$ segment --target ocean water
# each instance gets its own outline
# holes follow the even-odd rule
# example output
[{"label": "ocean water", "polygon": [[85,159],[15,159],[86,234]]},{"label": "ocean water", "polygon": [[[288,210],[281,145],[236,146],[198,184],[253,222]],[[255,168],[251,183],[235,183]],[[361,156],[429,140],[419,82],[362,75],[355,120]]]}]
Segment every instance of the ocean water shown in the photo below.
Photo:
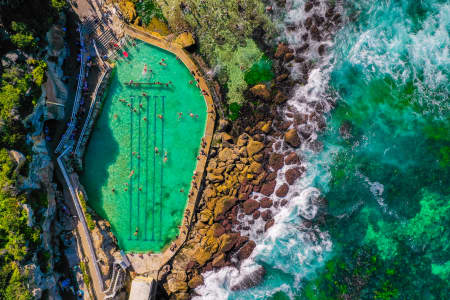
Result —
[{"label": "ocean water", "polygon": [[[197,289],[200,299],[449,299],[450,263],[450,119],[449,84],[450,58],[449,54],[450,4],[445,1],[428,0],[364,1],[335,1],[344,15],[344,24],[333,37],[325,41],[330,48],[328,54],[318,59],[306,83],[296,88],[295,96],[287,103],[301,113],[311,113],[311,101],[324,102],[327,127],[323,132],[316,131],[302,147],[303,164],[308,171],[289,192],[290,204],[276,212],[274,226],[264,235],[255,238],[257,245],[251,257],[242,263],[239,269],[229,268],[205,274],[205,285]],[[305,21],[304,1],[287,1],[288,12],[278,14],[282,19],[280,26]],[[265,267],[266,274],[259,286],[243,291],[233,291],[232,287],[259,266]],[[286,31],[285,38],[292,46],[300,45],[299,32]],[[309,145],[320,141],[319,152],[311,152]],[[325,213],[321,212],[323,202],[327,203]],[[305,54],[313,58],[317,55],[312,51]],[[299,74],[294,65],[291,76]]]},{"label": "ocean water", "polygon": [[[88,194],[88,204],[102,217],[110,222],[121,249],[134,252],[159,251],[177,236],[186,202],[206,121],[206,105],[200,90],[189,82],[194,79],[188,69],[172,54],[163,50],[138,41],[136,46],[128,49],[129,57],[118,61],[114,71],[104,104],[90,139],[84,160],[84,171],[80,179]],[[137,87],[126,85],[131,80],[138,82],[172,82],[168,88],[164,86],[151,87],[147,86]],[[166,66],[160,65],[161,59],[165,59]],[[144,74],[144,64],[147,64],[148,71]],[[123,103],[119,99],[124,99],[128,103]]]}]

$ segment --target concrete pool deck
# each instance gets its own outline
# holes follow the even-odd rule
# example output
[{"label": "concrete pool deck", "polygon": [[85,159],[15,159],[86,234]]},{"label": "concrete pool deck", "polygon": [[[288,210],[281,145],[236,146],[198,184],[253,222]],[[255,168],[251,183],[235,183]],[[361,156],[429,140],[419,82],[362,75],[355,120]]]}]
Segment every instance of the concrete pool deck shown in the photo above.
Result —
[{"label": "concrete pool deck", "polygon": [[198,68],[189,55],[180,45],[161,38],[144,31],[137,27],[124,25],[124,33],[133,38],[138,39],[156,47],[163,49],[176,55],[180,60],[198,80],[199,90],[204,90],[203,97],[207,106],[207,115],[204,134],[202,140],[205,145],[201,147],[206,155],[201,155],[197,162],[195,170],[197,175],[191,183],[188,199],[178,237],[160,253],[156,254],[128,254],[127,256],[135,272],[139,274],[147,274],[157,280],[159,272],[174,256],[184,244],[189,234],[199,195],[199,191],[203,178],[212,139],[214,132],[214,127],[216,118],[216,114],[211,93],[205,79],[199,73]]}]

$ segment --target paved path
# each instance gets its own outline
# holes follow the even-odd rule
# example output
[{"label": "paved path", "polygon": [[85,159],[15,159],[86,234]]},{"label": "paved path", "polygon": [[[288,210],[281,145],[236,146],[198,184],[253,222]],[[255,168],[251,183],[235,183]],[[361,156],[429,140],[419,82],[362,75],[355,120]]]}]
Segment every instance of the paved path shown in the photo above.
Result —
[{"label": "paved path", "polygon": [[[177,44],[152,35],[135,26],[125,26],[124,30],[125,34],[153,45],[175,54],[195,76],[199,81],[199,89],[206,91],[204,98],[207,105],[207,116],[204,137],[205,146],[202,148],[206,155],[202,155],[197,162],[196,171],[197,175],[191,184],[190,194],[184,215],[183,221],[178,238],[169,245],[157,258],[159,261],[159,270],[170,261],[186,241],[191,227],[190,225],[192,221],[199,196],[199,188],[203,178],[214,130],[216,114],[211,93],[204,78],[200,74],[197,67],[189,55],[182,47]],[[136,266],[135,271],[139,273],[136,269],[144,273],[152,273],[155,263],[144,263],[141,259],[128,255],[133,266]],[[148,259],[156,259],[156,257],[149,256]]]},{"label": "paved path", "polygon": [[77,230],[81,238],[81,242],[83,251],[88,258],[88,266],[90,278],[92,279],[93,288],[97,299],[103,299],[103,293],[104,285],[103,278],[97,263],[97,260],[93,244],[91,239],[90,232],[87,226],[84,214],[82,210],[76,189],[72,183],[72,178],[67,174],[62,158],[66,154],[67,150],[66,150],[57,158],[57,162],[60,168],[63,175],[73,201],[74,206],[76,210],[79,221],[77,225]]}]

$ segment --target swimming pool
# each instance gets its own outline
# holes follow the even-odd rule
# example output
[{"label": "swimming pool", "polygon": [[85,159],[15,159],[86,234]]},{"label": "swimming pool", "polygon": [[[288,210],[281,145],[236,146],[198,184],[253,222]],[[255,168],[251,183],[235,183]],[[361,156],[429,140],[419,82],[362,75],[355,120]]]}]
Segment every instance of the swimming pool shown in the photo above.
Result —
[{"label": "swimming pool", "polygon": [[[84,171],[81,177],[81,181],[87,191],[89,205],[103,218],[109,221],[121,249],[131,252],[159,251],[176,237],[186,203],[206,120],[206,104],[200,91],[195,85],[195,80],[188,69],[173,54],[142,42],[136,42],[136,46],[127,50],[128,58],[117,62],[100,116],[97,121],[88,145],[84,161]],[[164,84],[156,85],[128,85],[131,79],[134,83],[171,82],[168,87]],[[146,63],[148,72],[143,72]]]}]

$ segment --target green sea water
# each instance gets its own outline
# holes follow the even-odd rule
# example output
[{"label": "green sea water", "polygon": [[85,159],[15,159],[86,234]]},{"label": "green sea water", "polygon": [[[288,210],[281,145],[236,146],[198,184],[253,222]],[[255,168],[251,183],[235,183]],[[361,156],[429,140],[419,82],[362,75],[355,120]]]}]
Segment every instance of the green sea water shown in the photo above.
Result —
[{"label": "green sea water", "polygon": [[[240,274],[230,269],[225,272],[206,275],[206,287],[198,289],[203,299],[219,294],[226,299],[450,299],[450,110],[449,93],[450,57],[449,53],[450,7],[448,1],[430,0],[364,1],[344,1],[344,9],[349,21],[336,35],[332,53],[333,70],[327,83],[329,93],[336,98],[336,106],[327,117],[327,129],[319,138],[324,147],[320,153],[303,153],[307,160],[308,174],[296,187],[300,195],[293,198],[288,206],[275,217],[275,224],[262,240],[258,241],[251,262],[242,267],[241,272],[256,264],[266,268],[264,280],[255,288],[237,292],[230,289],[234,278]],[[315,187],[328,202],[325,222],[306,230],[301,227],[304,208],[309,208],[304,195],[316,192]]]},{"label": "green sea water", "polygon": [[[84,161],[84,172],[81,177],[81,181],[87,191],[89,205],[102,217],[110,222],[121,249],[134,252],[159,251],[177,236],[186,202],[206,121],[206,104],[198,88],[189,82],[194,79],[187,68],[172,54],[144,43],[138,42],[136,46],[127,50],[129,55],[127,59],[122,58],[117,62],[102,110],[90,139]],[[126,85],[130,80],[137,82],[173,82],[168,86],[151,87],[147,86],[137,87]],[[162,58],[167,66],[159,65]],[[147,73],[143,71],[145,63],[148,67]],[[122,103],[119,99],[124,99],[128,103]]]}]

